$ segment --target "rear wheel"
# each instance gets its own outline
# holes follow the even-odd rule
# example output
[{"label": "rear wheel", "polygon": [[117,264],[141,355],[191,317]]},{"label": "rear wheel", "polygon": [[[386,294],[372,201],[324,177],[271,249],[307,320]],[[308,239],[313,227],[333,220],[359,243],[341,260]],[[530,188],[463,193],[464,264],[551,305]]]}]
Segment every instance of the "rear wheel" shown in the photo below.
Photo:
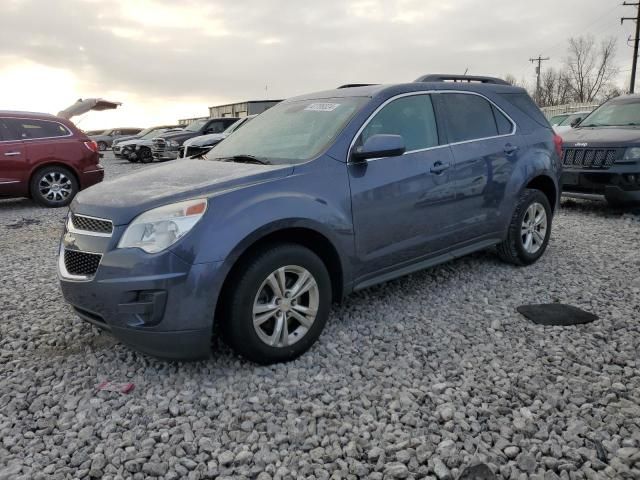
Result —
[{"label": "rear wheel", "polygon": [[308,350],[319,336],[328,318],[332,297],[330,277],[322,260],[309,249],[295,244],[284,244],[274,246],[262,252],[243,264],[231,279],[232,289],[222,312],[221,327],[224,339],[236,352],[255,363],[268,364],[292,360]]},{"label": "rear wheel", "polygon": [[106,142],[102,141],[98,141],[97,144],[99,151],[105,151],[107,150],[107,146]]},{"label": "rear wheel", "polygon": [[32,176],[30,184],[30,190],[32,198],[43,206],[52,207],[60,207],[67,206],[72,200],[79,190],[79,186],[74,174],[66,168],[58,166],[49,166],[38,171]]},{"label": "rear wheel", "polygon": [[526,189],[521,195],[511,220],[507,237],[497,248],[499,257],[504,261],[518,265],[528,265],[537,261],[543,254],[547,248],[551,232],[552,212],[549,202],[545,194],[538,190]]}]

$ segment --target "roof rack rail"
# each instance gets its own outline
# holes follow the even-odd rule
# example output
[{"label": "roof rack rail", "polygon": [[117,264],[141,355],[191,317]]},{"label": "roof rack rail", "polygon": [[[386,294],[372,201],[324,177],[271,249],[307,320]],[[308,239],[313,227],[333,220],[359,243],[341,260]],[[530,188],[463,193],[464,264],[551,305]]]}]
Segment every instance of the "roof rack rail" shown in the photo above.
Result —
[{"label": "roof rack rail", "polygon": [[490,84],[509,85],[509,83],[502,79],[494,77],[469,75],[449,74],[429,74],[420,77],[413,82],[455,82],[478,83]]},{"label": "roof rack rail", "polygon": [[377,85],[379,84],[365,83],[355,83],[351,84],[347,84],[339,86],[338,89],[351,88],[368,86]]}]

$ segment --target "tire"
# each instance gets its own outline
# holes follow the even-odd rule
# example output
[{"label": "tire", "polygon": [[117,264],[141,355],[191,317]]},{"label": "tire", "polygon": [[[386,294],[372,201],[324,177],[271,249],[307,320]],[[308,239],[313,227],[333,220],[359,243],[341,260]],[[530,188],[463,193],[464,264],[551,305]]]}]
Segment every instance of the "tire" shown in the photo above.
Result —
[{"label": "tire", "polygon": [[105,151],[107,150],[107,146],[106,142],[102,141],[98,141],[100,142],[97,142],[99,152],[100,151]]},{"label": "tire", "polygon": [[139,158],[141,163],[145,163],[145,164],[154,162],[153,161],[153,157],[151,152],[152,151],[147,148],[141,148],[139,151]]},{"label": "tire", "polygon": [[[542,191],[531,189],[525,189],[521,194],[512,217],[507,237],[497,248],[498,255],[503,261],[520,266],[530,265],[537,261],[544,253],[548,245],[551,231],[553,213],[546,195]],[[542,212],[544,212],[544,220],[542,220]]]},{"label": "tire", "polygon": [[67,206],[73,199],[79,190],[79,186],[75,176],[69,169],[59,166],[49,166],[41,169],[35,172],[30,181],[30,189],[31,197],[38,203],[44,206],[53,208]]},{"label": "tire", "polygon": [[[249,360],[263,365],[293,360],[308,350],[320,335],[328,318],[332,299],[331,283],[328,271],[322,260],[310,250],[297,244],[278,244],[265,249],[241,264],[230,279],[230,286],[221,312],[222,317],[219,323],[223,339],[236,352]],[[282,284],[279,272],[284,272],[284,284],[288,290],[286,295],[278,295],[276,291]],[[302,294],[296,297],[294,289],[300,280]],[[254,309],[257,305],[256,319],[262,319],[261,323],[254,327]],[[305,271],[315,283],[305,280]],[[304,325],[295,315],[305,320]],[[304,309],[312,313],[302,314]],[[313,318],[313,309],[317,312]]]}]

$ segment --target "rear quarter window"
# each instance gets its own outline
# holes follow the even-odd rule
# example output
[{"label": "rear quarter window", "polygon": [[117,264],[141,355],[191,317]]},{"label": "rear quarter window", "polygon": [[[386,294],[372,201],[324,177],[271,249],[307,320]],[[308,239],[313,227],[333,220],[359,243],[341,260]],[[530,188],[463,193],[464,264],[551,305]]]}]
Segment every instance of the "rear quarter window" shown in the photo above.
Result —
[{"label": "rear quarter window", "polygon": [[442,94],[442,99],[445,109],[445,113],[448,130],[449,142],[453,143],[497,136],[498,130],[491,103],[481,96],[473,94],[453,93]]},{"label": "rear quarter window", "polygon": [[545,127],[551,127],[547,119],[528,94],[524,93],[503,93],[505,94],[500,94],[500,96],[537,123]]}]

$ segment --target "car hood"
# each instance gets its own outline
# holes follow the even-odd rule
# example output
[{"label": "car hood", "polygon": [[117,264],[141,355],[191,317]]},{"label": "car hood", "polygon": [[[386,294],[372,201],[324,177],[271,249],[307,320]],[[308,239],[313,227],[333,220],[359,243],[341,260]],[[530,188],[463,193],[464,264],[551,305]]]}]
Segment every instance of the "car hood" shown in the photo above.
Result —
[{"label": "car hood", "polygon": [[169,133],[161,135],[154,138],[158,139],[171,140],[182,142],[188,139],[202,135],[200,132],[184,131],[179,132]]},{"label": "car hood", "polygon": [[561,134],[563,141],[565,147],[573,147],[577,144],[582,147],[589,146],[623,147],[635,144],[640,144],[640,129],[627,127],[578,127],[565,132]]},{"label": "car hood", "polygon": [[105,181],[79,193],[75,198],[71,206],[73,212],[90,216],[110,219],[117,225],[124,225],[143,212],[153,208],[187,199],[214,196],[226,190],[234,189],[285,177],[293,172],[293,167],[289,165],[262,165],[200,160],[180,160],[168,164],[141,170],[131,174],[109,181]]},{"label": "car hood", "polygon": [[194,137],[184,142],[184,146],[207,146],[218,143],[222,140],[228,136],[223,133],[219,133],[215,134],[210,134]]}]

